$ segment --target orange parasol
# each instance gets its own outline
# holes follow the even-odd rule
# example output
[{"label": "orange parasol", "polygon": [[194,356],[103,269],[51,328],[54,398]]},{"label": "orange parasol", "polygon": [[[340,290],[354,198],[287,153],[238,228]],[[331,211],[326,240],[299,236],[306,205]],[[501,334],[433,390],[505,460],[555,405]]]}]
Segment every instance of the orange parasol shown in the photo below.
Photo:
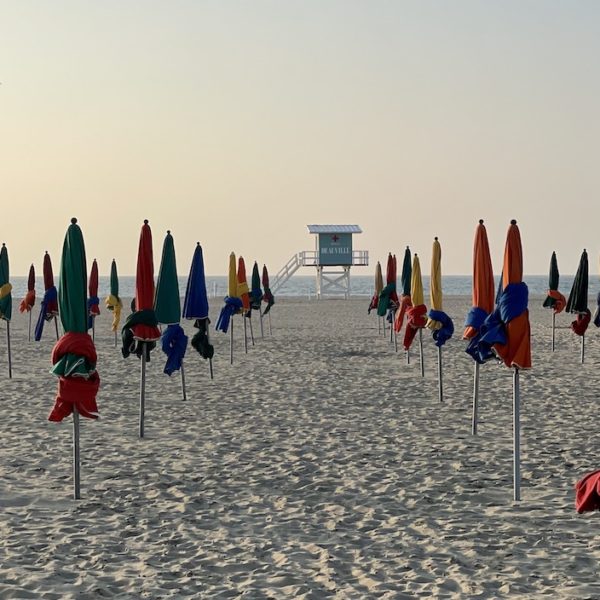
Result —
[{"label": "orange parasol", "polygon": [[526,286],[523,282],[523,261],[521,239],[519,229],[515,220],[512,220],[508,231],[505,249],[502,276],[502,295],[505,299],[500,299],[500,308],[502,315],[502,320],[505,324],[507,340],[505,344],[496,343],[494,349],[506,366],[521,369],[531,368],[531,356],[530,325],[526,298],[525,302],[525,309],[518,314],[513,314],[520,309],[514,307],[521,305],[512,303],[512,291],[523,290],[523,293],[527,294]]}]

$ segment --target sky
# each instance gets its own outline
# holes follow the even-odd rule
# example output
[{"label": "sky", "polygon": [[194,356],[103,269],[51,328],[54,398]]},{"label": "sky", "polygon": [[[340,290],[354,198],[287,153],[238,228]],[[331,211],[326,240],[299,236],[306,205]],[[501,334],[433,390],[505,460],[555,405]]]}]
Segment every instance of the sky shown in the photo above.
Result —
[{"label": "sky", "polygon": [[55,0],[0,0],[0,197],[5,208],[0,223],[0,238],[9,250],[12,274],[25,276],[32,261],[40,271],[44,250],[49,250],[57,269],[63,240],[70,218],[76,215],[83,230],[89,262],[97,257],[101,275],[107,275],[114,257],[122,274],[134,274],[140,226],[148,218],[153,231],[156,271],[166,229],[174,235],[179,274],[186,274],[197,240],[203,245],[207,274],[225,275],[231,250],[276,272],[294,253],[315,248],[306,224],[359,224],[363,230],[353,247],[370,252],[371,266],[352,270],[365,276],[391,251],[401,256],[407,244],[420,255],[426,273],[434,236],[440,237],[444,274],[470,274],[474,231],[479,218],[485,219],[495,268],[499,270],[509,219],[519,221],[526,274],[546,274],[552,250],[556,250],[561,273],[574,273],[584,246],[590,254],[590,274],[596,274],[600,249],[600,68],[600,1],[506,0],[497,3],[480,0],[285,0],[105,0],[98,2]]}]

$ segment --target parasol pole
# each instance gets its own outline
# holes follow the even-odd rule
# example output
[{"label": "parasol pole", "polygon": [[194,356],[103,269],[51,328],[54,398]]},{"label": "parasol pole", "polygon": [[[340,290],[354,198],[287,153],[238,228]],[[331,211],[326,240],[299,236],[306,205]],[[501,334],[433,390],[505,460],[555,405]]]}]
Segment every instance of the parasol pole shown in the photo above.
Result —
[{"label": "parasol pole", "polygon": [[243,312],[242,311],[242,315],[244,330],[244,348],[246,355],[248,351],[247,331],[247,325],[245,316]]},{"label": "parasol pole", "polygon": [[443,376],[442,353],[442,347],[438,345],[438,367],[439,401],[443,402]]},{"label": "parasol pole", "polygon": [[472,435],[477,435],[478,413],[478,399],[479,387],[480,365],[477,361],[475,361],[474,372],[473,396],[472,415]]},{"label": "parasol pole", "polygon": [[185,401],[187,400],[186,387],[185,377],[184,366],[183,361],[182,361],[180,369],[181,378],[182,396],[182,400]]},{"label": "parasol pole", "polygon": [[410,365],[410,349],[407,349],[406,352],[406,364],[409,365]]},{"label": "parasol pole", "polygon": [[585,354],[585,332],[581,337],[581,364],[584,364]]},{"label": "parasol pole", "polygon": [[422,328],[419,328],[419,340],[420,358],[421,376],[423,377],[425,376],[424,365],[424,356],[422,338]]},{"label": "parasol pole", "polygon": [[233,326],[234,321],[233,316],[232,316],[230,320],[230,364],[233,364],[233,347],[234,343]]},{"label": "parasol pole", "polygon": [[381,335],[381,317],[377,316],[378,324],[378,334]]},{"label": "parasol pole", "polygon": [[32,315],[32,310],[30,310],[29,313],[29,321],[28,338],[29,343],[31,340],[31,333]]},{"label": "parasol pole", "polygon": [[58,326],[57,317],[58,316],[54,315],[55,328],[56,332],[56,336],[57,342],[59,339],[59,335]]},{"label": "parasol pole", "polygon": [[[212,358],[208,358],[209,364],[210,380],[214,379],[213,369]],[[208,329],[209,329],[207,326],[207,343],[210,343],[210,339]]]},{"label": "parasol pole", "polygon": [[268,315],[269,325],[269,335],[272,336],[272,329],[271,318],[271,314],[269,311]]},{"label": "parasol pole", "polygon": [[116,349],[117,345],[117,332],[115,329],[114,334],[114,346]]},{"label": "parasol pole", "polygon": [[12,362],[11,351],[10,328],[10,323],[7,319],[6,323],[7,327],[7,348],[8,368],[9,378],[12,378]]},{"label": "parasol pole", "polygon": [[555,322],[556,314],[553,310],[552,317],[552,321],[551,342],[551,351],[554,352],[555,350]]},{"label": "parasol pole", "polygon": [[80,493],[80,423],[79,414],[77,409],[74,405],[73,410],[73,472],[74,494],[74,499],[77,500],[81,498]]},{"label": "parasol pole", "polygon": [[259,306],[260,323],[261,339],[264,339],[264,335],[263,320],[262,308]]},{"label": "parasol pole", "polygon": [[144,437],[144,428],[145,406],[145,394],[146,372],[146,342],[141,342],[142,346],[141,367],[140,392],[140,401],[139,424],[139,437],[142,438]]},{"label": "parasol pole", "polygon": [[253,328],[251,316],[251,310],[250,308],[249,315],[250,315],[248,318],[250,331],[252,346],[256,345],[255,344],[253,333]]},{"label": "parasol pole", "polygon": [[389,313],[390,315],[391,313],[392,317],[390,324],[390,343],[393,343],[393,336],[394,332],[393,325],[395,313],[395,311],[390,310]]},{"label": "parasol pole", "polygon": [[520,415],[520,400],[519,377],[519,369],[515,366],[513,374],[513,454],[514,486],[514,501],[520,501]]},{"label": "parasol pole", "polygon": [[92,340],[94,343],[95,339],[95,316],[92,316]]}]

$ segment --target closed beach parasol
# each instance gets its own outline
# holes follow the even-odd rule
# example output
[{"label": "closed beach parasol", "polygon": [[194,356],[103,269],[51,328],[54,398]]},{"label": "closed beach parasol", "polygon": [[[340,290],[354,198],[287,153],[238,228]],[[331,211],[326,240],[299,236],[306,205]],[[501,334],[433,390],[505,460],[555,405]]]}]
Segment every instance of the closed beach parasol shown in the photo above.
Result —
[{"label": "closed beach parasol", "polygon": [[433,331],[433,338],[438,349],[438,367],[439,401],[443,402],[443,379],[442,356],[442,347],[453,334],[454,330],[453,322],[450,318],[443,310],[442,276],[441,273],[441,246],[437,237],[435,237],[432,250],[432,255],[430,285],[430,292],[431,308],[429,312],[429,318],[427,322],[427,327]]},{"label": "closed beach parasol", "polygon": [[576,320],[571,323],[571,328],[581,339],[581,363],[584,364],[585,354],[585,333],[590,322],[591,318],[591,313],[588,307],[588,298],[589,276],[588,256],[585,248],[581,255],[579,265],[573,283],[566,306],[566,311],[577,315]]},{"label": "closed beach parasol", "polygon": [[[247,342],[247,331],[246,318],[250,318],[251,314],[250,309],[250,298],[249,289],[247,281],[246,271],[244,258],[241,255],[238,259],[237,278],[237,287],[236,296],[242,301],[242,315],[244,318],[243,322],[244,326],[244,345],[246,354],[248,349]],[[250,324],[252,343],[254,346],[254,341],[251,320]]]},{"label": "closed beach parasol", "polygon": [[8,250],[3,242],[0,254],[0,318],[6,322],[7,340],[7,353],[9,378],[12,378],[12,364],[11,351],[10,328],[10,323],[12,316],[12,285],[9,280],[10,279]]},{"label": "closed beach parasol", "polygon": [[54,319],[57,339],[59,338],[57,318],[58,314],[58,307],[57,290],[54,284],[53,272],[51,260],[47,250],[43,262],[43,276],[45,292],[41,303],[40,312],[35,330],[34,341],[40,341],[42,336],[45,321],[49,321]]},{"label": "closed beach parasol", "polygon": [[522,280],[523,274],[523,260],[520,233],[516,221],[512,220],[508,230],[505,247],[500,294],[497,299],[496,309],[485,321],[481,328],[480,346],[490,345],[507,367],[513,368],[513,455],[514,477],[514,500],[520,500],[520,400],[519,373],[521,369],[531,368],[531,351],[530,328],[528,312],[528,287]]},{"label": "closed beach parasol", "polygon": [[113,313],[111,328],[115,335],[115,348],[117,344],[117,332],[119,327],[122,308],[122,302],[119,295],[119,285],[116,261],[112,260],[110,275],[110,294],[105,300],[105,305],[107,309]]},{"label": "closed beach parasol", "polygon": [[[400,333],[402,329],[406,312],[409,307],[412,306],[411,291],[412,268],[411,261],[411,254],[408,245],[405,250],[402,268],[401,278],[402,292],[400,298],[400,307],[396,315],[394,323],[394,329],[396,334]],[[407,362],[410,362],[410,356],[407,351]]]},{"label": "closed beach parasol", "polygon": [[[368,309],[368,314],[370,314],[372,310],[377,310],[378,306],[379,297],[383,288],[383,279],[381,265],[378,260],[375,271],[374,295],[372,297]],[[381,317],[378,317],[378,326],[379,334],[381,331]]]},{"label": "closed beach parasol", "polygon": [[31,328],[32,310],[36,300],[35,285],[35,271],[33,263],[30,267],[28,278],[27,291],[26,295],[21,302],[19,307],[20,313],[28,312],[29,318],[28,341],[31,341]]},{"label": "closed beach parasol", "polygon": [[418,330],[419,333],[421,375],[424,377],[424,361],[422,341],[422,330],[426,325],[426,321],[427,309],[424,302],[424,296],[422,278],[419,259],[416,253],[413,260],[411,278],[411,288],[412,306],[407,308],[407,322],[405,330],[404,345],[405,350],[409,351]]},{"label": "closed beach parasol", "polygon": [[263,302],[267,303],[267,307],[265,309],[263,313],[263,317],[268,313],[269,325],[269,334],[272,335],[271,313],[270,312],[271,308],[274,304],[275,300],[270,288],[270,284],[268,271],[266,265],[263,265],[262,275],[263,295]]},{"label": "closed beach parasol", "polygon": [[398,306],[399,303],[396,288],[396,281],[397,277],[396,272],[396,265],[393,254],[389,253],[388,256],[386,270],[386,286],[380,291],[377,309],[377,314],[382,317],[386,315],[387,311],[393,309]]},{"label": "closed beach parasol", "polygon": [[253,267],[251,280],[250,301],[251,310],[258,310],[260,319],[261,338],[264,338],[264,335],[262,319],[262,310],[261,305],[263,294],[261,287],[261,279],[257,262],[255,260]]},{"label": "closed beach parasol", "polygon": [[94,259],[92,264],[88,286],[88,290],[89,294],[88,299],[88,309],[89,313],[88,324],[88,329],[92,329],[92,340],[95,340],[95,319],[100,313],[98,293],[98,281],[99,277],[98,272],[98,267],[96,259]]},{"label": "closed beach parasol", "polygon": [[556,315],[563,311],[566,305],[566,298],[558,291],[559,281],[559,273],[556,254],[553,250],[551,257],[549,271],[549,283],[547,296],[543,303],[543,307],[552,309],[551,349],[553,353],[555,349],[555,323]]},{"label": "closed beach parasol", "polygon": [[242,309],[242,301],[237,295],[237,287],[238,289],[236,266],[236,255],[232,252],[229,257],[228,280],[228,294],[224,299],[224,305],[217,320],[216,329],[226,333],[229,328],[230,334],[230,364],[233,364],[233,324],[232,317]]},{"label": "closed beach parasol", "polygon": [[164,242],[156,289],[155,304],[155,312],[158,322],[167,326],[163,332],[161,340],[163,352],[168,356],[164,369],[164,373],[170,376],[173,372],[179,370],[181,374],[181,380],[183,401],[187,399],[185,383],[185,376],[183,362],[187,346],[188,339],[180,325],[181,311],[174,242],[171,234],[168,230]]},{"label": "closed beach parasol", "polygon": [[482,354],[479,347],[480,331],[484,322],[494,309],[495,297],[495,289],[492,265],[487,234],[483,220],[480,220],[476,229],[473,252],[472,308],[467,316],[463,338],[469,342],[465,351],[474,359],[474,379],[472,417],[472,434],[477,435],[478,413],[479,375],[480,364],[495,356],[489,347]]},{"label": "closed beach parasol", "polygon": [[80,498],[79,451],[79,415],[91,419],[99,418],[96,397],[100,382],[96,367],[97,356],[93,341],[88,334],[87,281],[87,274],[85,250],[81,229],[77,224],[77,220],[73,218],[66,234],[63,246],[59,286],[59,300],[61,321],[65,333],[55,345],[52,352],[52,373],[59,377],[58,391],[53,408],[48,418],[51,422],[59,422],[73,413],[73,437],[74,495],[76,499]]},{"label": "closed beach parasol", "polygon": [[187,284],[183,310],[183,317],[187,319],[195,319],[194,326],[198,331],[192,339],[191,344],[204,359],[208,359],[211,380],[213,377],[212,359],[214,355],[214,347],[210,344],[209,335],[209,307],[206,286],[202,247],[198,241],[192,260]]},{"label": "closed beach parasol", "polygon": [[122,330],[122,338],[123,342],[122,353],[125,358],[134,352],[141,360],[140,397],[139,438],[144,437],[145,402],[145,383],[146,363],[149,359],[151,350],[155,347],[155,343],[161,336],[154,308],[154,275],[152,241],[152,234],[148,221],[144,220],[141,230],[138,251],[136,277],[135,311],[128,316]]},{"label": "closed beach parasol", "polygon": [[[379,296],[377,311],[378,316],[385,317],[390,323],[390,342],[393,342],[393,325],[395,313],[399,305],[399,301],[396,288],[397,282],[397,276],[396,257],[389,252],[386,267],[386,284]],[[384,323],[384,331],[385,329],[385,321]]]}]

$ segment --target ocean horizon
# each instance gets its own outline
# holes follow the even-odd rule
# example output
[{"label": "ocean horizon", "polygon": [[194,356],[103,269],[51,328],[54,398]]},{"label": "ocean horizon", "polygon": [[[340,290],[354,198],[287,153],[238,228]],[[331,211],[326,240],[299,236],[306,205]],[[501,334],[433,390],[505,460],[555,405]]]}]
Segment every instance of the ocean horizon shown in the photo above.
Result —
[{"label": "ocean horizon", "polygon": [[[281,297],[297,297],[312,298],[316,297],[316,278],[312,276],[292,276],[275,295]],[[442,286],[444,295],[451,296],[467,296],[471,294],[472,276],[447,275],[442,277]],[[350,283],[350,295],[356,297],[371,297],[374,292],[374,276],[351,276]],[[227,293],[228,278],[224,276],[206,276],[207,295],[211,298],[223,298]],[[548,275],[525,275],[524,280],[528,285],[530,295],[544,295],[548,289]],[[120,276],[119,281],[119,295],[125,298],[133,297],[135,290],[135,276]],[[11,278],[13,300],[19,300],[25,295],[27,287],[27,277],[18,276]],[[110,288],[110,278],[102,275],[99,279],[99,296],[101,300],[109,294]],[[574,279],[574,275],[563,275],[560,281],[559,290],[567,297]],[[600,278],[590,277],[589,286],[589,295],[594,298],[600,291]],[[184,298],[187,282],[187,276],[179,276],[180,297]],[[39,298],[43,292],[43,281],[41,277],[36,277],[36,291]],[[423,281],[424,291],[427,299],[429,291],[429,276],[423,275]],[[342,294],[327,294],[325,297],[334,296]],[[498,275],[495,279],[497,288],[499,280]],[[55,284],[58,285],[58,277],[55,277]],[[397,286],[400,287],[400,279]]]}]

